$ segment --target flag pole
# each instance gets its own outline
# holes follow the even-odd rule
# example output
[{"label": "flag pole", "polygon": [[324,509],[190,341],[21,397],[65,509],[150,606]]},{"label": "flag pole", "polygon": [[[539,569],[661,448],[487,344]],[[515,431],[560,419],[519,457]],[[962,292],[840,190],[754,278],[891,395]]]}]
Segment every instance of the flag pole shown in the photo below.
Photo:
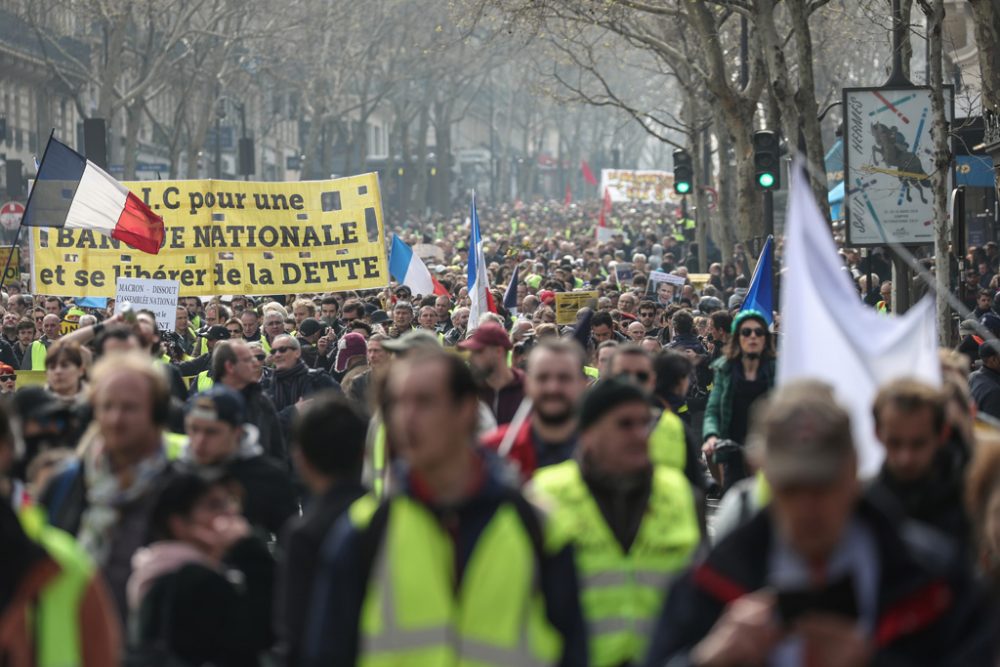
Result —
[{"label": "flag pole", "polygon": [[[24,221],[28,214],[31,201],[31,193],[29,192],[24,211],[18,225],[12,245],[5,264],[3,272],[0,276],[0,290],[4,286],[7,273],[14,253],[14,249],[18,247],[19,240]],[[45,155],[53,137],[55,128],[50,129],[50,135],[41,159],[36,166],[36,179],[42,163],[44,162]]]}]

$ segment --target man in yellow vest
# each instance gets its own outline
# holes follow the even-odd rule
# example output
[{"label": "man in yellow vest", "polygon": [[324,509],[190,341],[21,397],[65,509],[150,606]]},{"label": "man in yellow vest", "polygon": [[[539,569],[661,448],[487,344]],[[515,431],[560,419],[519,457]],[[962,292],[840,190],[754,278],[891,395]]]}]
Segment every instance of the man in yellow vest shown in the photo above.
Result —
[{"label": "man in yellow vest", "polygon": [[370,495],[358,500],[327,538],[317,573],[304,665],[392,665],[400,667],[439,665],[586,665],[586,645],[571,548],[547,538],[533,507],[515,490],[504,483],[498,461],[475,447],[478,404],[476,385],[466,364],[456,355],[430,349],[392,362],[382,405],[390,440],[407,468],[399,471],[399,491],[379,506]]},{"label": "man in yellow vest", "polygon": [[643,659],[651,630],[662,607],[671,579],[686,568],[703,537],[692,488],[682,473],[670,466],[653,466],[649,456],[648,438],[654,417],[646,394],[634,383],[624,379],[608,379],[593,386],[579,405],[580,438],[577,458],[537,471],[529,493],[548,512],[554,540],[567,539],[574,547],[581,588],[581,599],[588,630],[590,665],[602,667],[638,664]]},{"label": "man in yellow vest", "polygon": [[20,370],[45,371],[45,363],[48,347],[61,337],[60,325],[62,320],[59,315],[47,314],[42,321],[42,328],[43,334],[33,342],[26,352],[20,366]]}]

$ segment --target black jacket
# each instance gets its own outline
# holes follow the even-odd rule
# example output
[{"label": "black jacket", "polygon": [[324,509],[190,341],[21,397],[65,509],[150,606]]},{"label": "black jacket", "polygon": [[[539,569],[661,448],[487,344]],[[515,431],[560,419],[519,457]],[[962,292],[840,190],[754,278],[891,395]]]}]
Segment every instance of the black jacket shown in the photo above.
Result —
[{"label": "black jacket", "polygon": [[[855,515],[872,530],[881,564],[878,581],[878,617],[872,666],[924,665],[933,666],[994,665],[996,618],[984,594],[969,578],[967,568],[956,557],[948,542],[935,532],[904,519],[866,498],[859,502]],[[653,636],[646,664],[650,667],[681,667],[691,664],[687,654],[708,634],[730,602],[768,585],[768,568],[774,527],[767,508],[724,538],[705,558],[678,580],[669,595]]]},{"label": "black jacket", "polygon": [[272,401],[264,392],[260,384],[252,383],[246,387],[241,392],[246,402],[248,421],[257,427],[259,434],[259,443],[266,455],[288,467],[289,457],[281,424],[277,411]]},{"label": "black jacket", "polygon": [[1000,373],[984,366],[970,375],[969,382],[972,395],[979,410],[993,418],[1000,419]]},{"label": "black jacket", "polygon": [[259,455],[246,458],[236,458],[226,464],[225,469],[243,488],[243,514],[252,525],[262,528],[271,533],[277,534],[289,518],[297,514],[298,510],[297,495],[291,479],[285,468],[267,456]]},{"label": "black jacket", "polygon": [[307,615],[322,544],[330,529],[352,502],[366,493],[364,488],[357,479],[336,484],[324,495],[316,498],[305,510],[303,516],[291,519],[285,526],[280,543],[278,579],[274,606],[275,612],[274,623],[286,665],[298,665],[301,659],[307,624]]},{"label": "black jacket", "polygon": [[137,647],[149,647],[164,639],[172,654],[191,665],[211,664],[217,667],[251,667],[259,664],[259,655],[274,643],[269,612],[273,591],[274,563],[263,541],[250,537],[237,542],[225,557],[223,566],[242,573],[242,582],[237,586],[223,574],[199,564],[187,564],[172,572],[157,578],[143,599],[138,613]]},{"label": "black jacket", "polygon": [[964,477],[968,456],[963,447],[955,442],[950,442],[939,451],[929,476],[915,482],[903,482],[895,479],[884,464],[879,475],[868,490],[868,495],[875,497],[876,502],[886,502],[886,495],[888,500],[899,504],[900,510],[907,517],[927,525],[952,539],[957,549],[967,556],[972,550],[972,538],[970,521],[964,510],[965,496]]}]

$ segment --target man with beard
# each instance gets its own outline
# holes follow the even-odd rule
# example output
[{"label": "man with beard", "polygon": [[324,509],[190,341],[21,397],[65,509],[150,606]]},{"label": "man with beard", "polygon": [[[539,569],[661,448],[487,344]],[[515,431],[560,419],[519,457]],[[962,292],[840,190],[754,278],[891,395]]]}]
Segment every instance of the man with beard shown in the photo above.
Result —
[{"label": "man with beard", "polygon": [[[525,381],[525,395],[534,403],[531,415],[523,423],[504,425],[484,438],[483,443],[487,448],[509,450],[501,453],[517,464],[523,481],[529,480],[538,468],[560,463],[573,457],[578,435],[575,405],[587,387],[587,379],[583,371],[585,356],[582,348],[575,341],[555,339],[540,341],[530,352],[527,363]],[[516,434],[508,434],[509,428],[516,428]]]},{"label": "man with beard", "polygon": [[946,400],[943,393],[932,387],[914,380],[898,380],[883,387],[876,396],[873,409],[876,434],[885,449],[885,460],[877,479],[869,489],[869,493],[890,495],[898,501],[907,517],[935,528],[951,538],[959,549],[966,553],[970,549],[971,535],[970,522],[963,509],[965,467],[969,458],[967,446],[951,433],[946,420]]},{"label": "man with beard", "polygon": [[488,406],[495,417],[498,425],[508,424],[513,418],[524,397],[523,374],[520,370],[511,368],[508,362],[508,353],[513,347],[505,330],[497,324],[491,322],[482,325],[466,340],[460,343],[458,348],[469,352],[469,363],[480,389],[480,399]]}]

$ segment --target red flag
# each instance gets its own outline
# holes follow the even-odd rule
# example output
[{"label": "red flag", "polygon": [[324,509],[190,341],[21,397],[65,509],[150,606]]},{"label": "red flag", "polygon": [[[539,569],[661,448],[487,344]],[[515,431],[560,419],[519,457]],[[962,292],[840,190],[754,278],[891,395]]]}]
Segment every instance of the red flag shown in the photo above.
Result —
[{"label": "red flag", "polygon": [[568,183],[565,190],[564,206],[569,207],[572,202],[572,192],[571,187]]},{"label": "red flag", "polygon": [[581,166],[582,174],[584,179],[589,185],[594,186],[598,186],[598,181],[586,160],[581,160]]},{"label": "red flag", "polygon": [[609,190],[605,188],[603,201],[599,219],[599,227],[607,227],[606,218],[607,214],[610,213],[612,206],[611,196]]},{"label": "red flag", "polygon": [[609,190],[605,187],[604,197],[600,214],[598,225],[595,231],[596,239],[598,243],[604,243],[611,240],[612,230],[607,227],[607,215],[611,212],[612,206],[611,196]]}]

